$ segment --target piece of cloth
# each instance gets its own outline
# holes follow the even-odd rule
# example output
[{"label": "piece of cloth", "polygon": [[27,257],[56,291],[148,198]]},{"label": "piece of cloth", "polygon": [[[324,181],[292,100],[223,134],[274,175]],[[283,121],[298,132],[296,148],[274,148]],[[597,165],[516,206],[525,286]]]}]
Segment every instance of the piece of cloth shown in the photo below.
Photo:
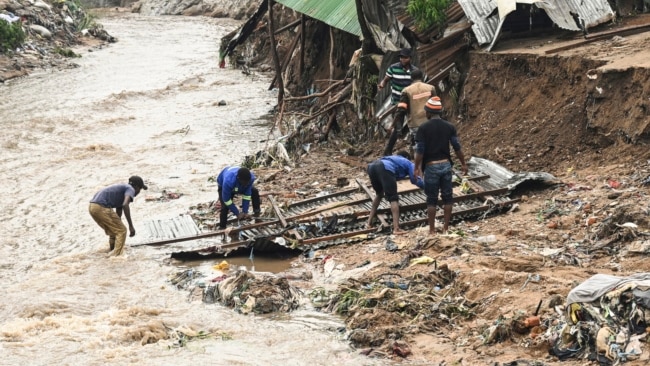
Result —
[{"label": "piece of cloth", "polygon": [[427,121],[419,127],[415,138],[416,142],[416,151],[423,155],[423,166],[421,167],[424,171],[427,162],[445,159],[451,161],[450,148],[450,143],[455,151],[460,151],[461,147],[458,138],[456,129],[454,125],[447,121],[439,118],[435,118]]},{"label": "piece of cloth", "polygon": [[421,81],[416,81],[404,88],[400,97],[398,108],[402,105],[408,114],[409,116],[408,124],[409,128],[416,128],[423,124],[427,119],[424,107],[428,99],[436,95],[435,87]]},{"label": "piece of cloth", "polygon": [[427,165],[424,171],[424,189],[428,206],[436,206],[438,202],[439,193],[442,198],[443,204],[451,204],[453,200],[452,171],[452,167],[450,162],[444,162],[442,163]]},{"label": "piece of cloth", "polygon": [[120,208],[123,206],[125,195],[131,197],[132,201],[136,195],[134,188],[128,184],[120,183],[122,184],[115,184],[107,187],[97,192],[91,200],[90,203],[96,203],[104,207],[109,208]]},{"label": "piece of cloth", "polygon": [[[408,114],[408,126],[411,130],[418,127],[422,124],[427,121],[424,106],[429,98],[436,95],[435,87],[418,80],[403,89],[402,93],[398,102],[393,122],[393,130],[384,151],[384,156],[391,155],[398,138],[400,138],[406,117]],[[414,139],[409,139],[410,144],[414,146]]]},{"label": "piece of cloth", "polygon": [[[227,226],[227,221],[228,213],[232,210],[226,204],[223,199],[223,196],[221,188],[219,188],[219,199],[221,203],[219,228],[224,230]],[[254,213],[258,215],[261,211],[261,201],[260,197],[259,192],[256,187],[251,187],[251,199]],[[235,196],[236,195],[231,195],[231,201]]]},{"label": "piece of cloth", "polygon": [[402,90],[406,87],[410,85],[412,81],[411,76],[411,72],[417,69],[415,66],[411,65],[407,69],[399,62],[393,64],[387,69],[386,76],[390,78],[391,92],[391,103],[396,105],[401,96]]},{"label": "piece of cloth", "polygon": [[127,232],[127,228],[114,210],[96,203],[89,203],[89,212],[94,221],[102,228],[109,237],[109,242],[110,248],[115,255],[121,255],[124,250],[124,246]]},{"label": "piece of cloth", "polygon": [[251,179],[246,186],[241,185],[238,180],[237,177],[240,167],[236,166],[232,167],[226,167],[218,174],[217,181],[220,193],[219,195],[222,200],[222,207],[228,207],[236,216],[239,214],[239,210],[232,200],[235,194],[242,194],[242,210],[244,213],[248,213],[249,205],[251,200],[252,190],[255,179],[255,175],[251,172]]},{"label": "piece of cloth", "polygon": [[567,304],[590,302],[595,301],[605,294],[622,285],[631,282],[635,282],[640,287],[650,287],[650,273],[639,273],[626,277],[620,277],[603,274],[597,274],[591,277],[570,291],[567,297]]}]

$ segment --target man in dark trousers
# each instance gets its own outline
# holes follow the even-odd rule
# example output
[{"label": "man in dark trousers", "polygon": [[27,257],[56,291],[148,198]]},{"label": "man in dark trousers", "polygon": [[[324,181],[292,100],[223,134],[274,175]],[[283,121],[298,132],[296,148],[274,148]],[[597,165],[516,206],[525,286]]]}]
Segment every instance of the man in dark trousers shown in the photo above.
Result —
[{"label": "man in dark trousers", "polygon": [[450,143],[461,163],[463,176],[467,174],[467,167],[455,126],[449,122],[441,118],[443,108],[439,97],[431,97],[424,107],[428,120],[418,128],[416,136],[415,173],[416,177],[424,177],[424,188],[427,199],[427,210],[430,235],[435,235],[435,222],[436,208],[439,192],[442,198],[444,217],[443,233],[447,232],[452,212],[453,195],[452,186],[452,167],[450,151]]},{"label": "man in dark trousers", "polygon": [[411,84],[411,75],[413,71],[417,69],[416,67],[411,64],[411,50],[407,48],[402,48],[399,54],[399,62],[393,64],[388,68],[385,76],[378,85],[379,90],[384,88],[390,79],[391,91],[391,102],[394,106],[399,100],[403,89]]},{"label": "man in dark trousers", "polygon": [[[259,191],[253,186],[255,179],[254,175],[248,168],[234,167],[225,167],[219,174],[217,178],[219,198],[221,205],[219,229],[225,229],[227,225],[228,212],[232,212],[240,220],[251,218],[248,213],[249,205],[252,200],[253,210],[256,217],[260,212],[260,200]],[[233,203],[233,198],[238,194],[242,194],[242,211],[240,212],[236,204]]]},{"label": "man in dark trousers", "polygon": [[89,213],[94,220],[105,232],[109,237],[109,247],[113,255],[118,256],[123,254],[126,235],[126,228],[121,219],[123,211],[129,226],[130,237],[135,236],[135,230],[132,221],[130,211],[130,204],[142,189],[147,190],[148,188],[144,183],[142,178],[138,176],[131,176],[128,181],[128,184],[115,184],[107,187],[96,193],[90,202],[89,209]]},{"label": "man in dark trousers", "polygon": [[383,196],[390,202],[393,221],[393,234],[398,235],[406,233],[399,228],[399,210],[397,184],[397,180],[409,177],[412,184],[416,185],[423,189],[423,182],[415,177],[414,170],[414,165],[410,159],[410,155],[405,151],[401,151],[393,155],[383,157],[374,161],[368,165],[367,171],[370,178],[371,184],[376,193],[369,216],[367,226],[372,228],[372,223]]},{"label": "man in dark trousers", "polygon": [[435,87],[429,84],[423,82],[423,74],[421,70],[416,69],[411,72],[412,83],[403,89],[398,103],[393,123],[393,129],[387,145],[384,152],[384,156],[391,155],[397,139],[401,137],[405,118],[408,114],[408,124],[410,135],[410,144],[414,146],[414,139],[417,128],[427,120],[424,107],[429,98],[436,96]]}]

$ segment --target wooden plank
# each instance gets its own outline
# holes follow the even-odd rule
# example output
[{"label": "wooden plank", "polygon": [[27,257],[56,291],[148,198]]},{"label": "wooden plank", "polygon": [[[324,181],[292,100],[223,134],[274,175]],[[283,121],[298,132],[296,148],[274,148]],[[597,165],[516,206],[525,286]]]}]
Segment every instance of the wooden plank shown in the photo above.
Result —
[{"label": "wooden plank", "polygon": [[298,243],[301,245],[307,245],[321,242],[331,240],[335,240],[341,238],[345,238],[363,234],[374,232],[378,229],[375,228],[371,228],[367,229],[363,229],[361,230],[332,235],[319,237],[303,240]]},{"label": "wooden plank", "polygon": [[350,189],[349,189],[323,196],[310,198],[311,199],[306,199],[301,201],[295,202],[288,206],[288,209],[291,209],[297,206],[304,205],[308,203],[311,203],[316,202],[320,200],[326,200],[329,198],[331,198],[344,195],[348,195],[359,191],[358,190],[357,188],[352,188]]},{"label": "wooden plank", "polygon": [[650,23],[647,24],[637,25],[623,28],[606,31],[601,32],[587,35],[584,40],[574,43],[568,45],[562,46],[545,51],[545,54],[549,54],[556,53],[562,51],[580,47],[587,44],[606,39],[614,35],[624,36],[644,32],[650,29]]},{"label": "wooden plank", "polygon": [[[357,178],[356,181],[360,188],[365,191],[370,200],[373,201],[375,197],[375,195],[371,192],[369,188]],[[378,212],[377,217],[383,227],[389,227],[388,223],[386,221],[386,216],[383,214],[379,214]]]},{"label": "wooden plank", "polygon": [[280,220],[282,227],[287,227],[288,225],[285,219],[275,201],[273,196],[268,196],[269,201],[270,201],[274,211],[279,220]]},{"label": "wooden plank", "polygon": [[144,246],[157,246],[180,242],[187,241],[195,240],[213,237],[226,234],[226,233],[231,234],[238,233],[239,231],[251,229],[278,224],[281,222],[278,219],[273,221],[265,222],[248,225],[227,229],[204,233],[193,236],[182,237],[157,241],[146,243],[142,243],[130,245],[131,247]]}]

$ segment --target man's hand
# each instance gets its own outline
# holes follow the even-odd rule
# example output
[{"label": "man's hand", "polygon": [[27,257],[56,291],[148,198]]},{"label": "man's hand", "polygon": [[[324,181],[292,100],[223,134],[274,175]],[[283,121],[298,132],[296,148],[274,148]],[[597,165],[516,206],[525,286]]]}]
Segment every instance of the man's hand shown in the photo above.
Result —
[{"label": "man's hand", "polygon": [[135,228],[133,226],[129,226],[130,237],[134,237],[136,233]]},{"label": "man's hand", "polygon": [[385,85],[383,79],[377,86],[379,90],[383,89]]},{"label": "man's hand", "polygon": [[468,174],[468,169],[467,164],[463,163],[461,166],[461,171],[463,175],[464,176]]},{"label": "man's hand", "polygon": [[414,176],[415,176],[417,180],[418,178],[423,180],[423,176],[421,168],[415,168],[414,172]]}]

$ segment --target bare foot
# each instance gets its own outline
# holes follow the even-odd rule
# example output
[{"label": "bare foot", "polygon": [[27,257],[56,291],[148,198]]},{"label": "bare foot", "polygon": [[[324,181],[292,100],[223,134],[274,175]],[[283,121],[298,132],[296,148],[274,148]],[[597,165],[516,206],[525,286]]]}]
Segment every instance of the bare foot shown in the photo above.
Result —
[{"label": "bare foot", "polygon": [[403,231],[398,229],[399,230],[393,230],[392,234],[395,235],[403,235],[407,234],[407,231]]},{"label": "bare foot", "polygon": [[437,232],[435,231],[429,231],[429,236],[436,236],[437,234]]}]

